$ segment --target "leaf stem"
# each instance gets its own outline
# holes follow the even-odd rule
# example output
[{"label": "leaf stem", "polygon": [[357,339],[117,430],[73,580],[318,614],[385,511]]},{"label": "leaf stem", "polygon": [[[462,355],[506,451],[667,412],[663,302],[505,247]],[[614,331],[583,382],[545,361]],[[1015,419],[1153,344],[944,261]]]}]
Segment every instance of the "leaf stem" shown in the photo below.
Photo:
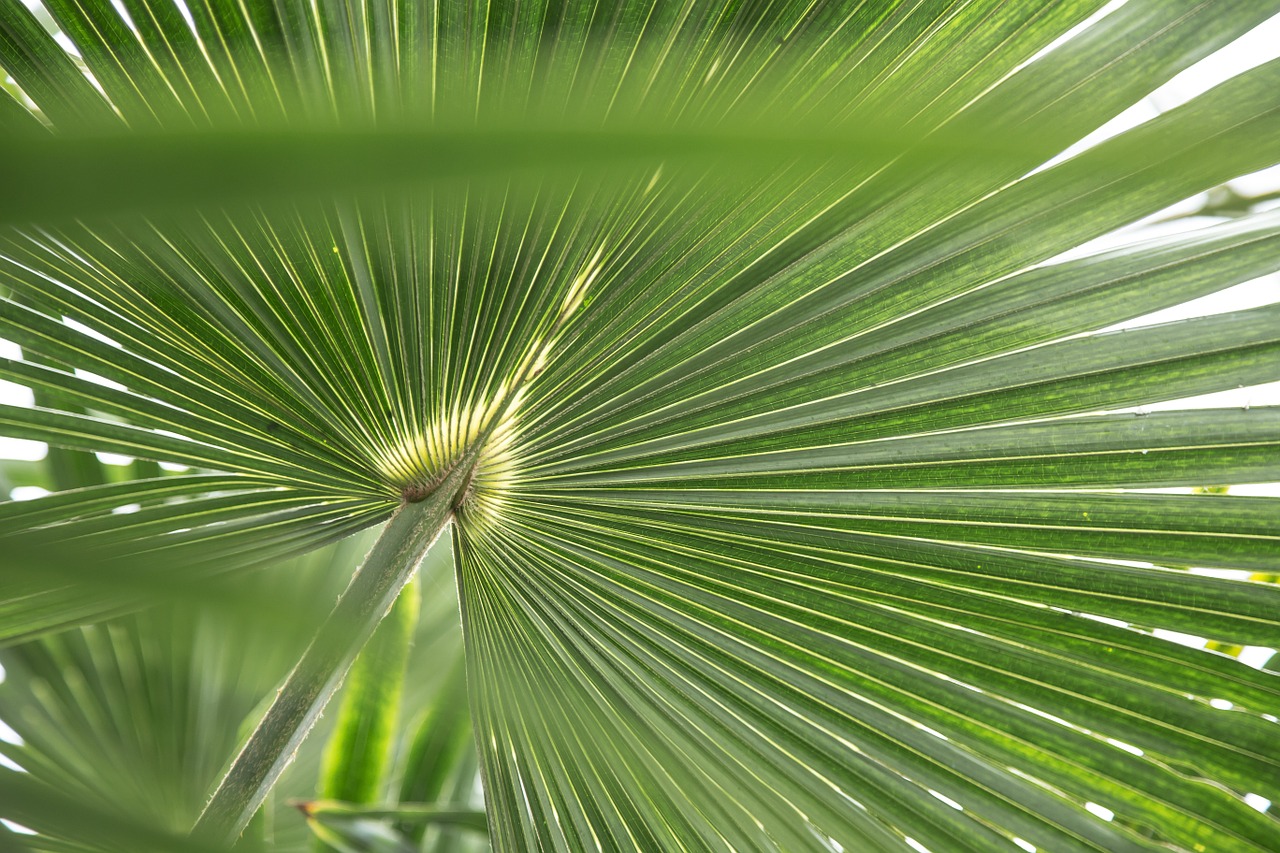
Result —
[{"label": "leaf stem", "polygon": [[336,822],[359,819],[374,820],[392,819],[411,824],[429,824],[436,823],[460,826],[487,833],[488,829],[487,813],[483,810],[470,808],[465,805],[457,805],[434,803],[400,803],[381,806],[356,804],[339,801],[300,801],[291,803],[308,818]]},{"label": "leaf stem", "polygon": [[239,835],[273,786],[339,686],[351,664],[453,515],[455,500],[468,481],[479,451],[474,446],[424,500],[402,504],[382,533],[237,757],[198,819],[192,834],[202,839],[230,841]]}]

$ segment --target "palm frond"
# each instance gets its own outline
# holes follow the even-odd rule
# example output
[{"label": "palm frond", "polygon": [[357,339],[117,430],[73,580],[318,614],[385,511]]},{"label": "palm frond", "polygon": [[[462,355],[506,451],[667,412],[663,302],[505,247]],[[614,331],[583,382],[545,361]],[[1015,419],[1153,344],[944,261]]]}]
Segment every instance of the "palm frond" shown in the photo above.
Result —
[{"label": "palm frond", "polygon": [[[47,0],[47,10],[79,56],[64,51],[37,16],[15,2],[0,19],[0,63],[29,101],[4,100],[7,174],[58,170],[46,199],[26,176],[0,214],[5,336],[25,349],[0,374],[44,394],[39,405],[0,410],[4,435],[188,466],[193,472],[91,486],[0,509],[0,533],[19,581],[0,606],[4,636],[21,636],[146,603],[142,582],[100,599],[75,571],[37,572],[33,554],[98,554],[99,571],[178,560],[193,578],[296,553],[393,517],[368,566],[383,572],[356,628],[319,635],[326,666],[295,670],[318,684],[290,725],[256,729],[246,753],[265,768],[223,817],[242,826],[439,526],[452,516],[475,737],[496,849],[989,850],[1273,850],[1280,824],[1245,798],[1279,801],[1275,674],[1160,638],[1171,629],[1230,644],[1280,646],[1280,590],[1186,571],[1272,569],[1280,535],[1275,499],[1152,493],[1146,490],[1276,481],[1280,419],[1274,408],[1134,415],[1133,407],[1280,378],[1275,306],[1122,331],[1115,325],[1277,270],[1275,212],[1067,261],[1060,255],[1227,180],[1280,162],[1280,60],[1261,65],[1154,119],[1068,158],[1054,158],[1160,84],[1280,10],[1276,2],[1041,2],[668,4],[319,2],[314,4]],[[120,151],[120,174],[93,178]],[[68,190],[92,182],[81,208]]]}]

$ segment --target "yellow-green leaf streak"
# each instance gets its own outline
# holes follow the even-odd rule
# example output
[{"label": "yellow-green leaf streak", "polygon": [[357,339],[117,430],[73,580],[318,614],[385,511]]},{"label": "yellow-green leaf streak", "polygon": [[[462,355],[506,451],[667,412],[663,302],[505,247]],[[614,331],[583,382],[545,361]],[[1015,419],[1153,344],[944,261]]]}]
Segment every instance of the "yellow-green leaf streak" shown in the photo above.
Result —
[{"label": "yellow-green leaf streak", "polygon": [[326,747],[317,793],[323,799],[359,803],[378,802],[392,755],[392,739],[399,714],[408,654],[419,612],[420,586],[415,578],[406,586],[353,665],[348,675],[335,729]]}]

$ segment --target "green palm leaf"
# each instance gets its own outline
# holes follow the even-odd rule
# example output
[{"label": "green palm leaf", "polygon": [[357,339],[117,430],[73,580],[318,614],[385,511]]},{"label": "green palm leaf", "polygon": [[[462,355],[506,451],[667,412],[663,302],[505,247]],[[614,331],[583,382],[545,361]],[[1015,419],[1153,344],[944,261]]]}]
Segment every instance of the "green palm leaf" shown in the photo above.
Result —
[{"label": "green palm leaf", "polygon": [[[1276,481],[1280,416],[1273,408],[1132,415],[1133,407],[1280,378],[1280,314],[1273,306],[1120,332],[1109,327],[1280,269],[1274,211],[1064,262],[1060,254],[1227,180],[1280,162],[1280,61],[1262,65],[1151,121],[1058,163],[1048,161],[1177,73],[1280,10],[1275,2],[1133,0],[1098,16],[1102,2],[738,3],[256,3],[47,0],[50,21],[78,48],[75,57],[20,3],[0,15],[0,64],[21,91],[0,106],[11,194],[0,212],[4,334],[25,352],[0,364],[0,376],[38,391],[41,405],[0,409],[3,435],[187,466],[192,472],[87,486],[0,508],[6,584],[0,637],[17,638],[155,602],[148,586],[177,567],[187,583],[307,550],[391,518],[390,524],[215,793],[201,831],[242,829],[427,547],[452,523],[471,701],[491,835],[496,849],[989,850],[1261,850],[1280,844],[1280,823],[1244,798],[1280,799],[1276,675],[1156,635],[1172,629],[1230,644],[1280,646],[1280,589],[1186,571],[1273,569],[1280,531],[1274,499],[1149,493],[1143,489]],[[405,777],[405,798],[443,783]]]}]

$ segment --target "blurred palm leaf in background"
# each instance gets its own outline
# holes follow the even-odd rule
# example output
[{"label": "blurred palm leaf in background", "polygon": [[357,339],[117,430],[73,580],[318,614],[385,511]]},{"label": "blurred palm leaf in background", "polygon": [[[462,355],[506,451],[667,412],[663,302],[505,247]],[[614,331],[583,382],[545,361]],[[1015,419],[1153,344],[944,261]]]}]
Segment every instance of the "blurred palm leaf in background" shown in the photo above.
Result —
[{"label": "blurred palm leaf in background", "polygon": [[[0,406],[0,435],[49,443],[48,496],[0,505],[0,635],[8,641],[0,715],[20,737],[1,749],[26,772],[0,769],[0,815],[40,834],[0,837],[0,849],[217,849],[241,834],[243,848],[306,849],[296,798],[319,839],[340,849],[405,850],[498,850],[1277,850],[1280,821],[1255,803],[1280,800],[1280,684],[1273,673],[1155,636],[1156,629],[1204,636],[1220,648],[1280,646],[1280,588],[1186,571],[1194,566],[1254,573],[1275,569],[1280,518],[1275,500],[1148,490],[1280,481],[1280,410],[1261,408],[1132,414],[1135,406],[1280,379],[1280,312],[1273,306],[1118,332],[1109,327],[1280,269],[1280,213],[1257,212],[1184,234],[1063,261],[1061,254],[1233,178],[1280,162],[1280,61],[1262,65],[1157,118],[1063,160],[1058,155],[1176,74],[1280,11],[1271,0],[959,0],[911,2],[294,2],[5,0],[0,16],[0,66],[13,80],[1,97],[0,336],[22,348],[0,375],[33,390],[36,406]],[[340,677],[445,524],[423,572],[422,615],[404,598],[358,661],[340,703],[280,775]],[[348,536],[392,519],[334,612],[325,614],[371,540]],[[123,478],[97,465],[93,451],[138,458]]]}]

